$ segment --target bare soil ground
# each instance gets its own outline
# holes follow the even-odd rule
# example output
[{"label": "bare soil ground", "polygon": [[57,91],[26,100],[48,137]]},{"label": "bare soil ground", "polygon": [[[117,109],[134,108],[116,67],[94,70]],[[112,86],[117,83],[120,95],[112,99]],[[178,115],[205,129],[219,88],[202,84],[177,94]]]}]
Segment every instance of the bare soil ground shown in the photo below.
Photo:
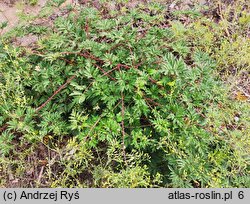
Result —
[{"label": "bare soil ground", "polygon": [[[49,1],[47,0],[38,0],[38,2],[37,4],[33,6],[26,4],[21,0],[1,0],[0,3],[0,23],[6,22],[9,24],[3,30],[0,34],[0,35],[5,33],[18,24],[19,20],[19,18],[18,13],[22,12],[26,14],[27,15],[38,15],[41,10],[46,4]],[[64,6],[73,2],[72,0],[66,0],[59,8],[64,7]],[[55,8],[55,12],[57,8]]]},{"label": "bare soil ground", "polygon": [[4,0],[0,2],[0,23],[4,22],[8,22],[8,23],[7,27],[3,30],[1,34],[5,33],[6,32],[17,25],[19,21],[18,13],[22,11],[28,14],[38,15],[43,6],[46,4],[47,0],[39,0],[37,4],[35,6],[25,5],[22,1],[18,0]]}]

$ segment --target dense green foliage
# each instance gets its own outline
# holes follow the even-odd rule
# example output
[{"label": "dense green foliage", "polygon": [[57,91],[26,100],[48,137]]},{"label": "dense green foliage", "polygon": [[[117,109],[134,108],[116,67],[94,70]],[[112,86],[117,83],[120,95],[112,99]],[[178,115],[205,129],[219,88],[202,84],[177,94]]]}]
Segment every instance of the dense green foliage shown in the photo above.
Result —
[{"label": "dense green foliage", "polygon": [[[164,18],[160,4],[153,4],[148,9],[140,8],[113,13],[103,13],[93,8],[83,8],[79,11],[71,12],[68,17],[58,17],[52,27],[26,31],[41,35],[36,45],[30,48],[16,47],[9,44],[7,39],[3,39],[0,45],[0,128],[0,148],[2,171],[0,175],[0,185],[6,185],[6,175],[14,175],[23,181],[22,185],[30,185],[25,180],[34,161],[30,158],[34,151],[45,151],[36,157],[42,160],[46,160],[43,184],[39,183],[32,184],[37,186],[66,187],[155,187],[159,186],[168,187],[250,187],[249,170],[249,145],[247,111],[249,107],[247,104],[228,101],[226,97],[227,91],[214,73],[217,62],[204,47],[208,47],[200,36],[185,35],[192,30],[184,27],[180,21],[172,21],[169,27],[161,26]],[[228,111],[231,106],[241,106],[241,120],[236,122],[234,118],[236,113]],[[232,130],[226,125],[234,125],[238,127]],[[203,27],[200,32],[206,33]]]}]

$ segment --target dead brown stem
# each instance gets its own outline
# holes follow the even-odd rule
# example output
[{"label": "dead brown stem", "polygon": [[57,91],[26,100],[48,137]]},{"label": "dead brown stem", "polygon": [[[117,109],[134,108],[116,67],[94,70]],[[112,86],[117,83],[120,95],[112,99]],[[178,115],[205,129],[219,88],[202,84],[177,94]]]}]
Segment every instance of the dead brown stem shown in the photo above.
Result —
[{"label": "dead brown stem", "polygon": [[39,174],[37,182],[39,185],[41,183],[41,179],[43,174],[44,168],[44,166],[42,166],[40,171]]},{"label": "dead brown stem", "polygon": [[124,118],[124,114],[125,110],[124,103],[124,96],[122,92],[121,91],[121,95],[122,109],[122,119],[121,123],[122,129],[122,148],[124,160],[124,161],[127,165],[126,160],[127,162],[126,158],[126,154],[125,139],[125,133]]},{"label": "dead brown stem", "polygon": [[72,76],[62,85],[52,94],[53,95],[49,97],[42,105],[37,108],[36,107],[36,112],[40,111],[40,110],[48,104],[56,95],[70,83],[76,76],[77,75],[74,75]]}]

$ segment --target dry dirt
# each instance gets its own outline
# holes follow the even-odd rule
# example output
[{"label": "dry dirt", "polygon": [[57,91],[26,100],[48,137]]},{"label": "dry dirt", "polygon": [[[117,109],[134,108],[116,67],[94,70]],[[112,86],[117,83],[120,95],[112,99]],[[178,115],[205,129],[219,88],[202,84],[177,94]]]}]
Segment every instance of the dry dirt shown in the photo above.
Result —
[{"label": "dry dirt", "polygon": [[17,25],[19,21],[18,13],[22,11],[22,10],[27,14],[38,15],[40,11],[45,4],[47,0],[39,0],[37,4],[38,5],[32,6],[28,5],[24,5],[22,1],[18,0],[4,0],[0,2],[0,23],[4,22],[8,22],[8,23],[7,27],[0,33],[2,34],[6,32]]},{"label": "dry dirt", "polygon": [[[5,33],[18,24],[19,20],[18,13],[23,12],[28,15],[38,15],[41,10],[45,5],[48,0],[38,0],[38,2],[37,4],[33,6],[25,4],[22,0],[0,0],[0,23],[7,22],[8,22],[8,24],[1,32],[0,30],[0,35],[4,33]],[[66,0],[60,7],[60,8],[64,6],[73,2],[73,0]],[[59,8],[55,8],[55,10],[57,9]]]}]

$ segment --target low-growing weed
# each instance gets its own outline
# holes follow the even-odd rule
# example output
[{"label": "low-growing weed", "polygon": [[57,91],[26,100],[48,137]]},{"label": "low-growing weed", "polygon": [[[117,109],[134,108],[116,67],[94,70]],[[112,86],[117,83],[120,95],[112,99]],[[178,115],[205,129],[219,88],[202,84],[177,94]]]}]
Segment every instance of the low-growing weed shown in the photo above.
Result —
[{"label": "low-growing weed", "polygon": [[[249,103],[228,100],[226,85],[218,77],[217,70],[221,67],[227,68],[231,63],[240,66],[238,56],[232,61],[226,60],[229,54],[223,60],[223,46],[240,47],[238,41],[227,45],[227,39],[222,39],[219,27],[196,12],[175,13],[175,21],[168,22],[167,26],[162,24],[166,20],[162,12],[161,4],[153,4],[148,7],[149,11],[143,5],[130,10],[122,10],[114,14],[106,10],[98,10],[93,7],[83,7],[76,9],[67,16],[58,16],[53,23],[53,27],[47,27],[45,32],[39,31],[40,36],[36,44],[29,48],[13,46],[7,41],[11,38],[2,38],[0,55],[0,145],[1,163],[0,184],[4,186],[9,183],[21,186],[52,187],[195,187],[249,187],[249,122],[248,117]],[[194,16],[194,21],[186,26],[178,19],[181,14]],[[35,33],[34,29],[30,28],[28,32]],[[5,176],[13,175],[8,180]],[[231,53],[236,55],[233,47]]]}]

